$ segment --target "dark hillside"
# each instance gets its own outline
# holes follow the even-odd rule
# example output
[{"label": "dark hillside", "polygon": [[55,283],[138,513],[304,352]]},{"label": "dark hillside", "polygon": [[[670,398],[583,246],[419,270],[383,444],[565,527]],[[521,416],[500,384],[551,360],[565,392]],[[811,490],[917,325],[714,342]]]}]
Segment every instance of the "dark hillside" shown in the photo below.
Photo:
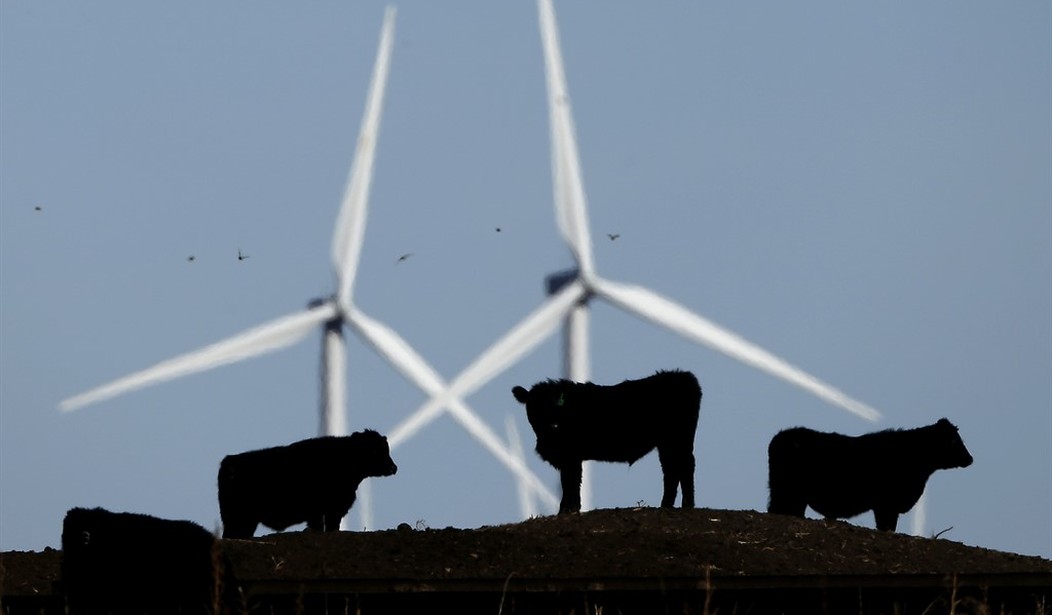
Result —
[{"label": "dark hillside", "polygon": [[[328,612],[430,612],[454,606],[461,612],[677,612],[778,612],[923,613],[1040,613],[1052,610],[1052,561],[962,545],[953,541],[879,532],[845,523],[798,519],[749,511],[641,509],[599,510],[572,516],[535,518],[521,523],[473,529],[401,529],[373,532],[347,532],[327,535],[304,532],[268,535],[250,540],[227,540],[222,543],[252,607],[314,611],[313,605],[328,604]],[[4,611],[16,613],[22,596],[39,606],[55,590],[60,552],[50,551],[37,554],[3,553]]]}]

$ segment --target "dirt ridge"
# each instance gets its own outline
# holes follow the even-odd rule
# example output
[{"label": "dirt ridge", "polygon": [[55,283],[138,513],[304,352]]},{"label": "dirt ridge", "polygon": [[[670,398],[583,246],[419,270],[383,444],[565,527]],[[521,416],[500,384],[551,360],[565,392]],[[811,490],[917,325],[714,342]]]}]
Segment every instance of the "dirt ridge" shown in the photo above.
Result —
[{"label": "dirt ridge", "polygon": [[[417,529],[406,524],[392,530],[323,534],[304,531],[266,535],[248,540],[223,540],[223,547],[239,580],[266,583],[305,582],[324,580],[403,580],[410,583],[503,581],[512,574],[521,579],[580,581],[600,579],[622,580],[710,578],[724,580],[884,575],[1024,575],[1052,582],[1052,560],[965,545],[943,537],[935,539],[872,530],[847,523],[796,518],[744,510],[634,508],[596,510],[574,515],[539,517],[516,523],[475,528]],[[10,552],[0,553],[0,594],[7,596],[49,593],[58,577],[62,552],[50,548],[38,553]],[[149,549],[149,540],[144,538],[143,549]]]}]

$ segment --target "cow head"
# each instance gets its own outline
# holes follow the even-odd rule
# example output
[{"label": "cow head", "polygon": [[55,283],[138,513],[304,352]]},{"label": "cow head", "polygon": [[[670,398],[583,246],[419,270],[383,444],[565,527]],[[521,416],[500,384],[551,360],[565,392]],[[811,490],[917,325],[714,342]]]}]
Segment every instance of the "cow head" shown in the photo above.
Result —
[{"label": "cow head", "polygon": [[935,446],[934,458],[940,469],[947,469],[959,467],[967,467],[972,464],[973,458],[960,437],[958,428],[945,418],[941,418],[933,427],[938,435]]},{"label": "cow head", "polygon": [[397,468],[390,455],[389,445],[386,437],[373,430],[365,430],[351,435],[351,440],[358,447],[359,455],[359,463],[363,463],[362,470],[368,476],[379,477],[395,475]]},{"label": "cow head", "polygon": [[558,461],[571,452],[573,444],[572,427],[569,423],[572,394],[564,381],[546,381],[534,385],[529,391],[519,385],[511,389],[515,399],[525,406],[528,420],[535,433],[537,440],[536,450],[541,457],[551,463],[558,465]]}]

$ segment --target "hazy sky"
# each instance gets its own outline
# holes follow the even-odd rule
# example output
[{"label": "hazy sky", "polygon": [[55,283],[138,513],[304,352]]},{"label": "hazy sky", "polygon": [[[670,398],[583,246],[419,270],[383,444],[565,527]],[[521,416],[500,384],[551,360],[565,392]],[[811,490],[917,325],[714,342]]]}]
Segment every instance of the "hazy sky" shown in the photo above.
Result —
[{"label": "hazy sky", "polygon": [[[695,372],[705,391],[696,443],[699,506],[765,510],[767,442],[779,429],[798,425],[850,434],[952,420],[976,459],[972,467],[935,473],[930,482],[926,534],[984,547],[1052,557],[1052,50],[1048,2],[680,3],[561,2],[556,5],[600,275],[654,289],[881,410],[884,420],[871,424],[755,370],[599,302],[592,303],[592,379],[608,384],[673,367]],[[320,335],[272,355],[149,388],[65,415],[56,406],[68,396],[302,308],[333,291],[329,246],[365,100],[384,8],[380,2],[93,3],[5,2],[0,14],[0,549],[59,547],[62,517],[70,507],[90,505],[218,525],[215,474],[223,455],[316,436]],[[545,83],[535,2],[401,2],[369,215],[355,292],[357,306],[399,332],[448,380],[544,300],[543,277],[572,263],[553,214]],[[521,516],[516,484],[455,422],[444,416],[393,453],[399,474],[371,481],[375,526],[473,527],[513,522]],[[348,410],[351,427],[388,431],[426,400],[423,394],[350,334]],[[531,468],[557,492],[557,473],[533,454],[533,433],[509,390],[562,374],[558,335],[466,400],[501,436],[513,416]],[[657,506],[662,483],[655,455],[633,465],[600,465],[593,481],[597,507]],[[870,513],[852,521],[872,527]]]}]

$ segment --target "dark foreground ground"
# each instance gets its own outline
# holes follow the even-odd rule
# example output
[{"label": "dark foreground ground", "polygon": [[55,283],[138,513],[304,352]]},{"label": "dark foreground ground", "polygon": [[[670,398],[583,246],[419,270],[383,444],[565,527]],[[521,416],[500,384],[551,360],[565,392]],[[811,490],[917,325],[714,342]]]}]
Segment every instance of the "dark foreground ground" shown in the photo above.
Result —
[{"label": "dark foreground ground", "polygon": [[[599,510],[572,516],[535,518],[521,523],[473,529],[403,528],[389,531],[322,534],[299,532],[221,542],[246,598],[235,610],[256,613],[470,613],[885,613],[933,615],[939,613],[1052,613],[1052,561],[962,545],[945,538],[935,539],[880,532],[843,523],[799,519],[750,511],[640,509]],[[59,550],[40,553],[4,552],[0,558],[0,588],[4,614],[62,612]]]}]

